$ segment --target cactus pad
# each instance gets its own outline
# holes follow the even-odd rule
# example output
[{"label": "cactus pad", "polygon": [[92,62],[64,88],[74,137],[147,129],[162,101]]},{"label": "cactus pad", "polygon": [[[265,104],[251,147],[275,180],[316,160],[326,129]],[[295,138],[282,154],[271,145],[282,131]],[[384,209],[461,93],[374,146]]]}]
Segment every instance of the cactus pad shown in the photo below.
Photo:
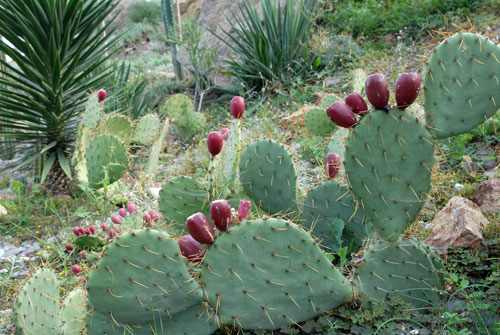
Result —
[{"label": "cactus pad", "polygon": [[343,246],[348,246],[352,245],[354,250],[361,247],[362,241],[366,236],[371,225],[367,225],[364,221],[362,208],[357,208],[356,204],[352,201],[352,196],[348,188],[342,186],[337,182],[331,180],[319,185],[308,193],[304,205],[301,219],[303,225],[310,229],[312,234],[318,239],[321,246],[325,247],[328,252],[336,252]]},{"label": "cactus pad", "polygon": [[371,218],[376,229],[383,238],[394,241],[404,230],[408,224],[413,222],[421,209],[430,186],[434,155],[433,139],[424,126],[411,114],[398,109],[387,111],[378,110],[371,112],[356,126],[347,142],[344,164],[348,181],[355,199],[359,201],[365,213]]},{"label": "cactus pad", "polygon": [[167,115],[171,118],[174,123],[183,128],[185,128],[189,125],[187,117],[194,112],[194,106],[192,100],[187,96],[183,94],[176,94],[167,100],[164,106],[164,110]]},{"label": "cactus pad", "polygon": [[187,217],[197,212],[201,212],[208,213],[209,204],[208,203],[208,192],[200,186],[197,181],[190,177],[185,177],[174,177],[168,180],[163,186],[162,190],[160,191],[159,208],[163,215],[167,220],[174,221],[178,224],[179,232],[184,229]]},{"label": "cactus pad", "polygon": [[305,116],[304,120],[306,128],[310,131],[311,134],[318,136],[324,137],[328,136],[334,132],[337,128],[335,124],[330,120],[326,113],[324,109],[313,109],[308,112]]},{"label": "cactus pad", "polygon": [[216,175],[216,179],[219,183],[232,189],[237,179],[239,158],[238,153],[241,147],[240,130],[238,124],[238,120],[233,120],[229,129],[228,139],[225,141],[222,152],[216,157],[217,166],[215,171]]},{"label": "cactus pad", "polygon": [[183,140],[188,141],[192,140],[195,136],[203,132],[205,128],[206,124],[206,118],[204,114],[197,112],[193,112],[187,115],[187,127],[180,127],[180,125],[178,129],[179,131],[179,135]]},{"label": "cactus pad", "polygon": [[245,148],[241,155],[239,164],[240,180],[245,192],[253,201],[260,208],[267,213],[272,214],[292,212],[296,210],[296,174],[290,154],[280,143],[270,140],[263,139],[252,143]]},{"label": "cactus pad", "polygon": [[[327,95],[321,99],[320,107],[325,110],[326,110],[326,108],[333,104],[333,103],[338,101],[342,101],[342,99],[338,96],[334,94],[331,94]],[[326,116],[326,113],[327,112],[323,111],[325,114]],[[332,123],[331,120],[330,123]]]},{"label": "cactus pad", "polygon": [[110,114],[104,121],[100,126],[99,131],[100,134],[109,134],[114,135],[118,137],[125,143],[129,143],[132,141],[133,133],[133,125],[131,120],[127,117],[123,115],[119,114]]},{"label": "cactus pad", "polygon": [[147,145],[145,146],[151,145],[158,136],[160,130],[160,126],[161,122],[157,114],[147,114],[140,119],[136,126],[134,134],[134,141],[141,145]]},{"label": "cactus pad", "polygon": [[82,125],[90,129],[95,129],[99,122],[101,114],[101,110],[99,104],[97,93],[90,95],[87,103],[86,108],[82,116]]},{"label": "cactus pad", "polygon": [[63,331],[64,335],[78,335],[82,334],[85,327],[85,321],[84,321],[86,310],[86,295],[84,290],[80,288],[76,288],[68,294],[64,300],[63,305],[61,312],[61,316]]},{"label": "cactus pad", "polygon": [[85,153],[85,157],[87,162],[88,180],[92,187],[99,188],[103,186],[103,182],[107,177],[110,184],[114,183],[121,178],[127,169],[129,161],[127,149],[117,137],[113,135],[100,135],[93,139],[89,144]]},{"label": "cactus pad", "polygon": [[[334,132],[330,139],[330,141],[327,146],[327,153],[337,153],[340,157],[340,161],[343,162],[345,154],[345,146],[349,133],[348,128],[340,128]],[[339,169],[338,176],[345,176],[345,169],[343,164],[341,164]]]},{"label": "cactus pad", "polygon": [[142,323],[169,316],[185,310],[201,302],[201,292],[189,274],[176,241],[170,238],[168,234],[154,230],[143,229],[133,231],[123,234],[114,240],[108,247],[98,265],[91,273],[87,282],[89,303],[99,312],[105,315],[110,315],[118,321],[129,323]]},{"label": "cactus pad", "polygon": [[13,322],[16,326],[16,334],[33,334],[56,335],[62,334],[61,323],[59,315],[60,308],[59,293],[59,286],[55,275],[50,269],[40,269],[33,275],[19,292],[14,306],[13,315]]},{"label": "cactus pad", "polygon": [[351,87],[353,92],[357,92],[361,94],[362,96],[366,96],[365,88],[365,84],[367,76],[367,73],[362,69],[355,69],[352,74],[352,78]]},{"label": "cactus pad", "polygon": [[251,222],[247,221],[232,227],[225,233],[219,236],[206,254],[202,264],[201,277],[209,303],[216,308],[217,313],[224,324],[246,329],[278,329],[283,326],[303,321],[330,310],[352,299],[352,287],[341,274],[333,266],[308,233],[293,223],[275,218]]},{"label": "cactus pad", "polygon": [[427,65],[424,81],[425,105],[426,121],[430,127],[430,131],[436,138],[445,138],[466,132],[491,117],[500,108],[500,47],[495,43],[478,34],[466,33],[458,33],[446,39],[435,49]]},{"label": "cactus pad", "polygon": [[399,240],[393,242],[376,242],[363,252],[363,259],[355,266],[354,275],[355,290],[362,296],[377,300],[384,300],[390,295],[401,295],[405,301],[412,303],[418,307],[425,307],[439,298],[438,292],[442,287],[442,282],[440,278],[444,269],[440,260],[421,243],[413,239]]}]

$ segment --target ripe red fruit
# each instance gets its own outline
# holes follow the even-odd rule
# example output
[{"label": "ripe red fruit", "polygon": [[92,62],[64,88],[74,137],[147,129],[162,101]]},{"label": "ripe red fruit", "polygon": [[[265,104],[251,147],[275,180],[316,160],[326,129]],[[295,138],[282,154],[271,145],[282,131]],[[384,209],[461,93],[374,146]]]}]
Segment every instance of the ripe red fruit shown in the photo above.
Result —
[{"label": "ripe red fruit", "polygon": [[349,128],[357,124],[357,120],[355,115],[348,105],[342,102],[337,101],[327,108],[326,112],[328,116],[331,120],[333,122],[340,127]]},{"label": "ripe red fruit", "polygon": [[116,224],[121,224],[121,220],[118,215],[114,214],[116,215],[112,215],[111,217],[111,221]]},{"label": "ripe red fruit", "polygon": [[231,208],[227,200],[215,200],[210,205],[210,215],[215,225],[219,231],[226,231],[229,227],[231,223],[231,219],[232,215],[231,212]]},{"label": "ripe red fruit", "polygon": [[127,214],[126,210],[124,208],[120,208],[118,212],[118,213],[121,217],[126,218]]},{"label": "ripe red fruit", "polygon": [[64,253],[69,254],[74,248],[73,244],[69,243],[66,243],[64,250]]},{"label": "ripe red fruit", "polygon": [[241,221],[245,219],[246,218],[251,207],[251,202],[246,200],[240,200],[240,203],[238,209],[238,219]]},{"label": "ripe red fruit", "polygon": [[147,213],[143,215],[143,221],[149,223],[150,223],[152,219],[150,215],[150,214]]},{"label": "ripe red fruit", "polygon": [[71,269],[72,271],[75,275],[81,272],[82,271],[81,267],[77,265],[73,265]]},{"label": "ripe red fruit", "polygon": [[108,228],[106,223],[102,222],[100,226],[102,231],[107,231],[107,227]]},{"label": "ripe red fruit", "polygon": [[80,231],[80,227],[73,227],[72,230],[73,234],[78,237],[82,235]]},{"label": "ripe red fruit", "polygon": [[215,241],[215,233],[211,224],[207,217],[203,213],[197,212],[199,213],[194,214],[187,218],[186,222],[188,231],[193,238],[200,243],[210,245]]},{"label": "ripe red fruit", "polygon": [[108,231],[108,235],[110,239],[113,239],[117,234],[117,232],[115,230],[111,229]]},{"label": "ripe red fruit", "polygon": [[377,73],[379,74],[373,74],[368,76],[365,82],[365,89],[367,97],[370,103],[377,109],[385,109],[388,103],[389,99],[389,92],[387,80],[383,74]]},{"label": "ripe red fruit", "polygon": [[207,139],[207,143],[208,151],[214,156],[215,156],[221,152],[223,145],[223,137],[221,133],[219,132],[210,132],[208,135]]},{"label": "ripe red fruit", "polygon": [[87,256],[88,254],[86,250],[82,250],[79,254],[81,259],[87,259]]},{"label": "ripe red fruit", "polygon": [[368,111],[367,103],[366,102],[362,96],[357,92],[352,92],[345,98],[345,102],[351,109],[354,113],[359,114],[363,114]]},{"label": "ripe red fruit", "polygon": [[96,229],[95,231],[95,226],[91,225],[88,229],[90,233],[90,235],[95,235]]},{"label": "ripe red fruit", "polygon": [[186,235],[181,237],[178,241],[179,248],[183,256],[187,258],[189,261],[196,262],[200,262],[204,255],[204,251],[199,243],[190,235]]},{"label": "ripe red fruit", "polygon": [[127,211],[131,214],[133,214],[135,211],[135,205],[133,204],[127,204]]},{"label": "ripe red fruit", "polygon": [[101,89],[100,89],[97,94],[98,98],[98,101],[101,102],[106,99],[107,93],[105,90]]},{"label": "ripe red fruit", "polygon": [[413,103],[417,98],[420,90],[421,80],[417,73],[413,72],[411,73],[404,73],[400,74],[396,82],[395,93],[397,105],[398,109],[404,109]]},{"label": "ripe red fruit", "polygon": [[234,118],[238,119],[242,117],[244,113],[245,109],[245,103],[244,99],[240,96],[234,96],[231,102],[231,112]]},{"label": "ripe red fruit", "polygon": [[230,132],[229,128],[222,128],[220,131],[221,135],[223,136],[223,140],[225,141],[227,140],[229,135],[229,130]]},{"label": "ripe red fruit", "polygon": [[341,162],[340,161],[340,157],[338,154],[334,153],[328,153],[325,159],[325,166],[327,174],[329,178],[330,179],[334,179],[339,171]]}]

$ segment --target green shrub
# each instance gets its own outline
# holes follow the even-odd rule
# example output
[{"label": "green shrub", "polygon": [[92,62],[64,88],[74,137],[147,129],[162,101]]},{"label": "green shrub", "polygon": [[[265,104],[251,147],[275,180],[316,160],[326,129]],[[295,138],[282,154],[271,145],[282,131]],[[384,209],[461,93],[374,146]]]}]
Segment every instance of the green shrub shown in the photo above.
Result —
[{"label": "green shrub", "polygon": [[159,1],[150,1],[138,0],[131,5],[128,10],[128,14],[131,20],[136,23],[142,22],[146,22],[154,24],[158,24],[160,22],[161,14],[161,6]]}]

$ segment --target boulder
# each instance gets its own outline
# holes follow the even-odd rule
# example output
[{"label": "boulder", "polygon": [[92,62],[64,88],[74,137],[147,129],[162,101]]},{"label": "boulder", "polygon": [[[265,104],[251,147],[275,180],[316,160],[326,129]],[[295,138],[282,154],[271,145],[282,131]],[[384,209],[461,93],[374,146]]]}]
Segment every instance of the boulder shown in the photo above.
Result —
[{"label": "boulder", "polygon": [[281,119],[279,122],[280,126],[286,129],[290,129],[298,127],[303,127],[304,125],[304,118],[307,113],[311,110],[320,108],[317,106],[304,106],[289,116]]},{"label": "boulder", "polygon": [[474,194],[474,202],[479,206],[482,211],[492,211],[496,212],[500,211],[500,179],[496,178],[492,178],[481,183],[478,188]]},{"label": "boulder", "polygon": [[487,219],[482,213],[478,205],[467,199],[459,196],[455,196],[450,199],[448,203],[441,211],[437,213],[431,224],[432,232],[430,236],[424,241],[426,245],[433,249],[437,249],[446,252],[447,249],[452,248],[466,247],[474,249],[478,249],[482,248],[482,242],[483,238],[482,231],[489,223]]}]

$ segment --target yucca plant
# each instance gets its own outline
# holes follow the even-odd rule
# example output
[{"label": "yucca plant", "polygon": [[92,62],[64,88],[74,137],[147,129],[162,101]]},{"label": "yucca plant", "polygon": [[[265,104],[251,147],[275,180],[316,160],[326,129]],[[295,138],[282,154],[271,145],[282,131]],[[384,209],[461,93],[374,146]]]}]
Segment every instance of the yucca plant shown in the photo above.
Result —
[{"label": "yucca plant", "polygon": [[16,168],[32,163],[35,159],[43,161],[42,169],[39,171],[42,182],[48,177],[47,182],[49,189],[57,188],[61,181],[71,178],[70,157],[72,152],[80,115],[89,92],[100,88],[106,81],[110,73],[109,68],[103,66],[107,60],[115,54],[117,37],[108,31],[111,22],[104,23],[107,16],[117,5],[117,0],[0,0],[0,35],[3,39],[0,43],[0,51],[7,56],[7,60],[0,59],[0,143],[14,139],[17,145],[13,147],[0,147],[0,158],[8,156],[13,149],[23,155]]},{"label": "yucca plant", "polygon": [[226,17],[231,27],[235,31],[236,36],[223,29],[223,36],[213,33],[233,51],[238,58],[226,60],[231,70],[225,73],[236,77],[247,85],[248,89],[260,88],[274,82],[286,86],[294,76],[301,75],[313,66],[315,61],[311,56],[307,46],[307,40],[312,31],[313,20],[310,15],[317,5],[315,0],[287,0],[283,9],[278,1],[266,0],[261,0],[262,12],[262,19],[259,15],[253,1],[245,0],[239,7],[239,15],[234,13],[231,19]]}]

